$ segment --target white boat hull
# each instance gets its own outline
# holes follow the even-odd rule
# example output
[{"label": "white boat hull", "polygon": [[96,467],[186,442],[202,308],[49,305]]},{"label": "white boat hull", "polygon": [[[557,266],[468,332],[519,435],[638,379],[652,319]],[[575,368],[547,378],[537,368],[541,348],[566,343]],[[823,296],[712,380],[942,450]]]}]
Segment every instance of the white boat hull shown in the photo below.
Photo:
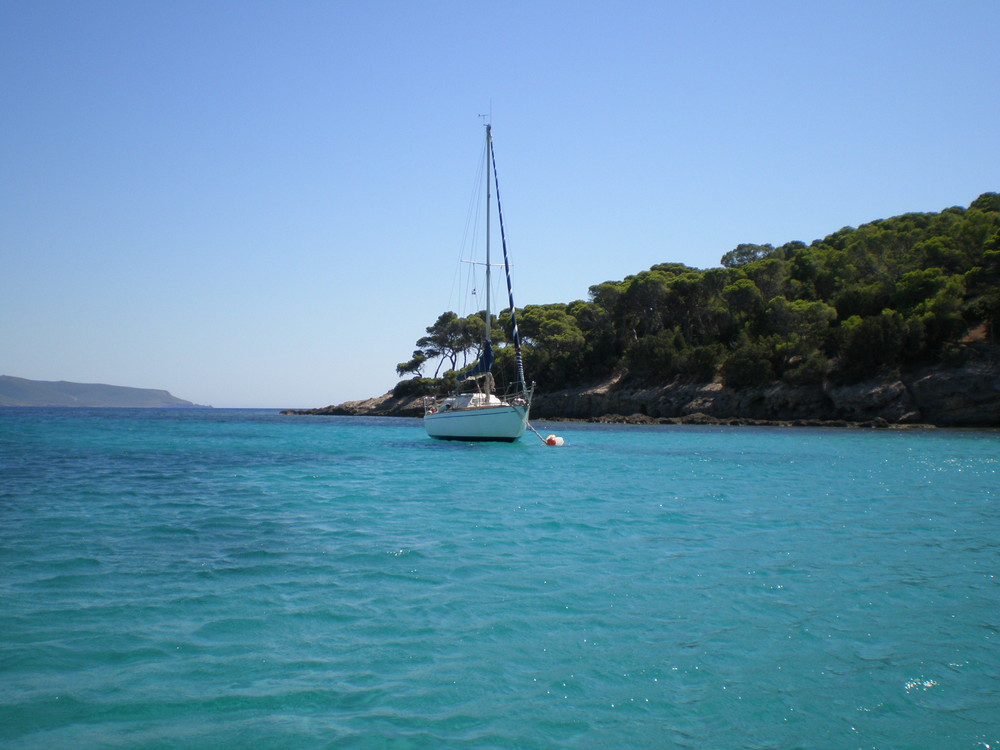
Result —
[{"label": "white boat hull", "polygon": [[447,440],[494,441],[512,442],[518,439],[524,434],[528,419],[528,407],[524,405],[502,405],[454,409],[424,414],[424,425],[428,435],[434,438]]}]

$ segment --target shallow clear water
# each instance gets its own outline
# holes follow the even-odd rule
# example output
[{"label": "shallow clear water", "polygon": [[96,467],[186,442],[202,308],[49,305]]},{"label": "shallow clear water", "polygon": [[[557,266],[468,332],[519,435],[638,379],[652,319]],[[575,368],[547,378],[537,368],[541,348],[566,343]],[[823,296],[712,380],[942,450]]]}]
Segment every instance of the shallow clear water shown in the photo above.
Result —
[{"label": "shallow clear water", "polygon": [[530,434],[516,445],[443,443],[427,439],[417,420],[286,417],[262,411],[6,410],[0,412],[0,742],[2,748],[450,748],[980,748],[1000,746],[1000,433],[993,431],[879,431],[758,428],[538,426],[566,437],[566,447],[549,449]]}]

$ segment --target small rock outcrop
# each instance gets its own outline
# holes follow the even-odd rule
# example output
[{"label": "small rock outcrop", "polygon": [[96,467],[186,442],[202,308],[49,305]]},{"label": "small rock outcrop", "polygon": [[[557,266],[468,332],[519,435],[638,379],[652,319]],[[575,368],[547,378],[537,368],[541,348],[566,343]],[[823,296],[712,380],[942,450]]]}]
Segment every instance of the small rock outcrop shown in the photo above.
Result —
[{"label": "small rock outcrop", "polygon": [[360,400],[345,402],[341,404],[312,409],[284,410],[280,414],[303,415],[338,416],[382,416],[405,417],[420,417],[424,413],[422,397],[418,396],[395,397],[390,392],[381,396]]}]

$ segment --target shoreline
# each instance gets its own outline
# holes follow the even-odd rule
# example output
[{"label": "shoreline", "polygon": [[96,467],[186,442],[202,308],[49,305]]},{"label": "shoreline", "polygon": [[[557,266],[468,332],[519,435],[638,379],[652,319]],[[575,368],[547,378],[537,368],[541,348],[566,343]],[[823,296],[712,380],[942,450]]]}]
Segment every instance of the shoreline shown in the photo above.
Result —
[{"label": "shoreline", "polygon": [[[850,384],[823,383],[796,385],[781,382],[761,387],[730,389],[717,379],[704,384],[677,380],[660,386],[641,386],[622,382],[619,378],[574,388],[536,394],[531,410],[534,420],[611,424],[673,424],[762,426],[851,427],[883,429],[903,429],[952,427],[967,428],[1000,428],[1000,356],[988,356],[958,367],[932,366],[905,373],[889,373],[863,382]],[[281,414],[303,415],[423,417],[423,396],[394,397],[391,392],[380,396],[312,409],[286,409]]]},{"label": "shoreline", "polygon": [[[797,419],[766,419],[743,417],[719,417],[697,412],[673,417],[653,417],[639,413],[627,415],[614,414],[586,417],[541,415],[536,417],[536,421],[574,424],[634,425],[756,426],[907,430],[918,429],[930,430],[939,429],[938,425],[927,423],[894,423],[880,417],[868,420],[822,419],[801,418]],[[315,416],[387,417],[420,419],[423,414],[422,397],[396,399],[388,392],[382,396],[311,409],[286,409],[278,412],[283,415]]]},{"label": "shoreline", "polygon": [[[627,415],[616,415],[610,414],[594,418],[560,417],[541,417],[537,421],[551,423],[644,426],[701,426],[796,427],[851,429],[924,430],[940,430],[938,425],[921,423],[892,423],[880,418],[868,421],[827,420],[815,419],[774,420],[743,418],[718,418],[699,413],[676,417],[666,417],[654,418],[639,414]],[[337,416],[387,418],[420,419],[418,415],[393,413],[389,414],[372,412],[363,414],[346,411],[336,406],[313,409],[288,409],[278,412],[283,415],[308,416]],[[971,428],[958,426],[949,429],[998,429],[991,427]]]}]

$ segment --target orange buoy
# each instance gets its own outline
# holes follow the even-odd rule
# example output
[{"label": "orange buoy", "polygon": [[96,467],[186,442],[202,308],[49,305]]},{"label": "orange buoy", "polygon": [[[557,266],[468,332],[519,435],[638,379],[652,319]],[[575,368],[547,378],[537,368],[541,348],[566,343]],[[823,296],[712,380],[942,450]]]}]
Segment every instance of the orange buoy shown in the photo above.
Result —
[{"label": "orange buoy", "polygon": [[550,446],[560,446],[564,445],[564,438],[560,437],[553,434],[548,436],[545,440],[545,443]]}]

